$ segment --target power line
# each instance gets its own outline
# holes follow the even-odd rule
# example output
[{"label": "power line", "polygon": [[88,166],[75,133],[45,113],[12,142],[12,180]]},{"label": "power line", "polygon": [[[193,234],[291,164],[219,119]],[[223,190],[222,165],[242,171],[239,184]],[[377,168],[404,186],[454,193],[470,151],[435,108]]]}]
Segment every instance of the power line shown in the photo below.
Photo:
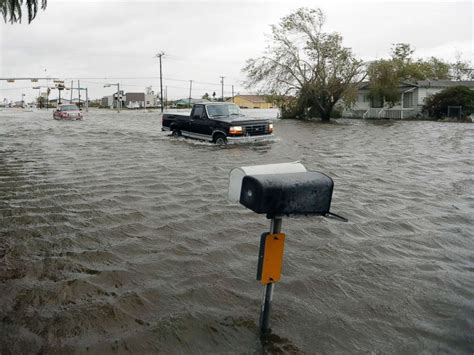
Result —
[{"label": "power line", "polygon": [[27,80],[28,81],[48,80],[56,80],[59,78],[51,78],[33,77],[35,78],[29,77],[12,77],[8,78],[0,78],[0,81],[11,81],[13,82],[18,80],[19,81]]},{"label": "power line", "polygon": [[[109,77],[105,76],[103,77],[65,77],[64,81],[68,79],[83,80],[81,81],[95,85],[102,85],[108,83],[111,79],[128,81],[139,80],[147,80],[160,79],[160,103],[163,98],[163,92],[162,81],[163,79],[174,82],[181,83],[189,83],[190,81],[185,79],[157,76],[115,76]],[[225,95],[234,97],[236,90],[238,94],[255,94],[248,91],[242,86],[238,85],[231,85],[232,90],[225,90],[224,83],[225,76],[220,76],[220,83],[217,83],[192,80],[191,86],[195,93],[197,91],[209,92],[216,91],[217,86],[221,86],[221,97],[223,100]],[[168,85],[166,86],[172,89],[183,90],[189,90],[189,87]],[[3,91],[20,90],[29,89],[29,87],[21,87],[17,88],[0,88]],[[121,83],[126,87],[143,87],[143,85],[135,84]],[[160,54],[163,58],[165,53],[160,53],[156,56],[160,59]],[[165,58],[169,58],[167,54]],[[52,77],[47,79],[52,80]]]},{"label": "power line", "polygon": [[0,88],[0,90],[6,91],[11,90],[19,90],[28,89],[32,88],[31,89],[33,88],[30,86],[26,87],[14,88]]},{"label": "power line", "polygon": [[[160,79],[160,77],[158,76],[148,76],[146,77],[65,77],[65,80],[69,79],[76,80],[141,80]],[[163,77],[163,79],[171,81],[184,82],[189,82],[189,79],[179,79],[175,78]],[[219,86],[222,84],[220,83],[202,82],[193,80],[194,83],[197,83],[207,85],[212,85]]]},{"label": "power line", "polygon": [[[189,82],[189,79],[182,79],[166,77],[154,76],[148,76],[126,77],[120,77],[116,76],[110,77],[105,76],[103,77],[71,77],[67,76],[69,77],[64,77],[64,80],[84,80],[88,82],[98,84],[102,84],[111,80],[144,80],[163,79],[171,81],[182,82]],[[216,86],[222,86],[222,79],[220,83],[211,82],[197,81],[193,80],[193,83],[198,84]],[[93,82],[88,80],[105,80],[102,82]],[[25,78],[18,78],[17,80],[28,80]],[[52,78],[48,80],[54,80]],[[3,79],[6,80],[8,79]]]},{"label": "power line", "polygon": [[[208,86],[194,85],[195,83],[201,84],[203,83],[200,82],[193,81],[193,87],[196,89],[203,90],[207,90],[209,91],[215,89],[215,87],[212,88]],[[106,81],[102,82],[83,80],[83,82],[88,83],[99,85],[106,83]],[[132,87],[142,87],[145,85],[129,84],[124,84],[125,86]],[[187,89],[187,87],[184,87],[168,85],[171,88],[183,89]],[[229,92],[231,91],[225,90],[223,91],[225,92]],[[189,83],[189,80],[186,80],[187,83]],[[204,85],[210,85],[208,84],[203,84]]]},{"label": "power line", "polygon": [[[215,87],[203,86],[202,85],[213,85],[217,86],[217,84],[213,84],[201,82],[193,80],[193,89],[200,91],[211,91],[215,90]],[[93,81],[87,80],[83,80],[83,82],[101,85],[105,84],[106,82]],[[179,86],[168,85],[169,88],[177,89],[181,89],[185,90],[189,89],[189,87]],[[143,87],[143,85],[131,84],[124,84],[124,86],[129,87]],[[225,90],[225,87],[223,92],[224,94],[228,94],[232,93],[232,90]],[[174,80],[176,81],[189,83],[189,80]],[[222,89],[222,84],[218,86],[221,86],[221,91]],[[238,86],[238,88],[242,88],[243,89],[243,87]],[[246,90],[239,90],[241,91],[245,91]],[[231,85],[234,86],[235,88],[235,85]]]}]

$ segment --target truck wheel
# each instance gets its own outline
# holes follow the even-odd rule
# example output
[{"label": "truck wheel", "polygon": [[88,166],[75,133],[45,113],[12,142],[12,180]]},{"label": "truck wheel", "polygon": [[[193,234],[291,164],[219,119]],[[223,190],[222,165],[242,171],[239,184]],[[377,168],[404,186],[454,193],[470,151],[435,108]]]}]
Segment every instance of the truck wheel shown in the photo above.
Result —
[{"label": "truck wheel", "polygon": [[219,134],[215,136],[214,141],[215,144],[220,146],[225,145],[227,144],[227,140],[225,136],[221,134]]},{"label": "truck wheel", "polygon": [[176,129],[173,129],[171,135],[171,136],[176,138],[181,136],[181,134],[180,130]]}]

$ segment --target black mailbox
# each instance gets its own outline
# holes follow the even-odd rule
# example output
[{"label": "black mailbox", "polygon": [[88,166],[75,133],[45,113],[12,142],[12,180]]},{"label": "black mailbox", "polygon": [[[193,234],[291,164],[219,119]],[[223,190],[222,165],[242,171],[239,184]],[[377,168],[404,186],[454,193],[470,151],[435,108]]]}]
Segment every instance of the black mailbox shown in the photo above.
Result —
[{"label": "black mailbox", "polygon": [[239,167],[232,169],[229,176],[229,188],[228,192],[229,200],[235,202],[239,201],[242,205],[259,214],[264,214],[271,219],[270,228],[270,233],[265,233],[261,235],[258,263],[257,279],[265,285],[265,292],[261,310],[259,327],[261,335],[267,335],[270,330],[269,326],[270,312],[275,282],[279,281],[283,262],[285,234],[281,232],[282,217],[286,215],[308,215],[331,216],[343,221],[347,221],[347,219],[330,212],[334,181],[328,176],[319,172],[308,172],[304,166],[298,162]]},{"label": "black mailbox", "polygon": [[250,175],[243,176],[240,198],[240,203],[255,212],[261,214],[267,214],[267,217],[272,218],[276,216],[291,215],[325,215],[329,213],[334,183],[330,177],[324,174],[317,172],[300,172],[296,173]]}]

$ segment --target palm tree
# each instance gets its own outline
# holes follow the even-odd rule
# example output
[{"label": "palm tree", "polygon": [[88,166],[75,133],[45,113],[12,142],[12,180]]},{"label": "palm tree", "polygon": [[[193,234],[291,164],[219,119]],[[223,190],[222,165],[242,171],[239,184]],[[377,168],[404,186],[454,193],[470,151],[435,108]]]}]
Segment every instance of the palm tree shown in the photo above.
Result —
[{"label": "palm tree", "polygon": [[38,10],[38,3],[41,1],[41,9],[45,9],[47,5],[47,0],[4,0],[0,0],[0,11],[6,23],[7,22],[15,23],[17,22],[21,22],[22,16],[22,7],[25,2],[28,13],[28,24],[35,18]]}]

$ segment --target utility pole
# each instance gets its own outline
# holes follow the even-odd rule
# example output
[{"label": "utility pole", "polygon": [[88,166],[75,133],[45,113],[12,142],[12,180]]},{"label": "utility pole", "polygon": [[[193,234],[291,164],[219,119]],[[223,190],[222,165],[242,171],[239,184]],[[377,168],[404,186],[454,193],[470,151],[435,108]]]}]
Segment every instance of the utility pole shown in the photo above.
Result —
[{"label": "utility pole", "polygon": [[[46,106],[47,111],[49,108],[49,95],[50,91],[49,86],[49,80],[47,75],[46,74],[47,80],[47,87],[48,87],[47,91]],[[44,69],[45,73],[47,72],[47,69]]]},{"label": "utility pole", "polygon": [[88,104],[89,106],[88,100],[89,102],[88,97],[88,88],[85,88],[86,94],[86,103],[85,108],[86,106],[86,112],[88,112]]},{"label": "utility pole", "polygon": [[221,92],[222,102],[224,102],[224,78],[226,77],[222,76],[220,77],[221,79]]},{"label": "utility pole", "polygon": [[87,113],[88,111],[88,88],[83,88],[79,87],[77,88],[79,95],[79,104],[80,102],[80,94],[81,90],[85,91],[86,93],[86,97],[84,105]]},{"label": "utility pole", "polygon": [[232,102],[234,102],[234,85],[232,85]]},{"label": "utility pole", "polygon": [[120,113],[121,107],[121,100],[122,102],[121,98],[120,85],[121,84],[117,83],[117,95],[118,103],[117,107],[118,109],[118,113]]},{"label": "utility pole", "polygon": [[70,97],[70,104],[72,104],[73,96],[73,79],[71,82],[71,87],[70,85],[71,90]]},{"label": "utility pole", "polygon": [[160,97],[161,111],[163,114],[163,92],[162,75],[162,56],[166,55],[165,54],[164,52],[160,52],[155,56],[159,58],[160,66]]},{"label": "utility pole", "polygon": [[191,103],[192,95],[191,97],[192,93],[192,82],[194,81],[190,80],[190,84],[189,95],[189,104],[191,107]]},{"label": "utility pole", "polygon": [[78,88],[77,86],[78,92],[78,106],[80,109],[81,105],[81,101],[80,88],[80,82],[78,79]]}]

